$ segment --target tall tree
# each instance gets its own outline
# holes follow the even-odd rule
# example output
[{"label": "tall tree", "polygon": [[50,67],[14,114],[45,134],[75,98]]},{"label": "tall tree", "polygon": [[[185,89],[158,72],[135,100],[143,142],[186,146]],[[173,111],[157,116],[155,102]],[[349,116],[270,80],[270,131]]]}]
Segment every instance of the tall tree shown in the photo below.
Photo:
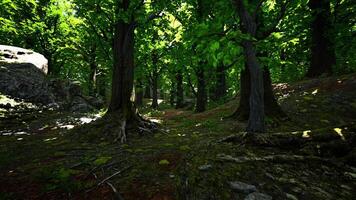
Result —
[{"label": "tall tree", "polygon": [[312,14],[311,35],[312,33],[311,50],[311,59],[310,66],[306,75],[308,77],[316,77],[325,74],[331,75],[332,71],[332,67],[336,64],[336,59],[335,52],[332,35],[332,26],[333,28],[331,17],[330,0],[310,0],[308,5],[311,10]]},{"label": "tall tree", "polygon": [[[251,83],[249,104],[250,108],[248,124],[247,129],[248,132],[265,132],[265,124],[264,117],[265,119],[264,98],[263,71],[263,70],[257,58],[256,53],[255,47],[253,43],[252,38],[243,40],[242,45],[244,49],[244,52],[247,66],[250,73],[250,83]],[[251,37],[256,37],[257,25],[255,19],[255,13],[250,13],[246,7],[245,1],[241,0],[235,0],[237,10],[241,23],[240,22],[242,32],[249,35]]]},{"label": "tall tree", "polygon": [[[115,23],[114,26],[113,53],[114,62],[113,66],[112,89],[111,99],[108,110],[106,114],[106,118],[119,121],[116,123],[121,123],[121,130],[118,131],[118,137],[123,143],[126,139],[126,130],[132,128],[138,130],[139,126],[143,126],[145,130],[150,124],[138,115],[131,99],[134,81],[134,56],[135,28],[139,25],[135,18],[135,13],[144,5],[144,1],[140,2],[125,0],[121,2],[117,3],[116,15],[121,16]],[[158,17],[159,15],[155,13],[148,17],[147,21],[150,21]],[[126,15],[122,15],[122,13],[126,13]]]}]

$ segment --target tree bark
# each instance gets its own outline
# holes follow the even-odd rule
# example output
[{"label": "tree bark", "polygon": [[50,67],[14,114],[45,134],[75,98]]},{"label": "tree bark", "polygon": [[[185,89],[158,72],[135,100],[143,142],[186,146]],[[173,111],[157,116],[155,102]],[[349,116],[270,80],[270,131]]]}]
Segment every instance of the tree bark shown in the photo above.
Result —
[{"label": "tree bark", "polygon": [[226,96],[226,74],[225,69],[223,65],[219,65],[216,70],[216,82],[214,96],[214,100],[218,100]]},{"label": "tree bark", "polygon": [[[263,71],[258,61],[256,54],[255,48],[252,40],[244,40],[242,43],[243,48],[247,65],[250,72],[250,80],[251,86],[249,103],[250,107],[249,118],[247,128],[246,130],[249,132],[265,132],[265,121],[264,98]],[[238,14],[241,21],[242,29],[243,32],[248,34],[253,37],[257,36],[256,35],[256,29],[257,27],[255,19],[250,15],[245,7],[243,0],[235,0],[236,5]]]},{"label": "tree bark", "polygon": [[90,51],[89,60],[90,69],[89,78],[88,89],[89,95],[93,96],[97,93],[96,82],[97,71],[96,54],[96,47],[97,46],[93,45]]},{"label": "tree bark", "polygon": [[178,109],[184,107],[184,97],[183,80],[183,75],[181,70],[178,70],[176,74],[176,108]]},{"label": "tree bark", "polygon": [[245,68],[241,71],[240,76],[240,97],[239,106],[237,110],[233,113],[232,118],[236,118],[238,120],[243,121],[248,120],[249,116],[250,108],[249,102],[250,94],[250,78],[249,71],[247,65],[248,64],[245,64]]},{"label": "tree bark", "polygon": [[144,97],[144,98],[148,98],[148,99],[152,97],[151,94],[151,86],[150,88],[151,80],[150,82],[148,77],[148,83],[146,84],[149,84],[145,86]]},{"label": "tree bark", "polygon": [[[266,116],[273,118],[281,119],[285,119],[287,116],[282,110],[277,101],[274,94],[271,80],[270,73],[266,66],[263,71],[264,99],[264,104],[265,112]],[[240,100],[238,109],[233,113],[232,117],[241,121],[249,120],[250,105],[249,107],[250,89],[251,86],[250,81],[250,77],[249,70],[246,66],[245,69],[241,71],[240,78]]]},{"label": "tree bark", "polygon": [[204,112],[206,109],[207,95],[206,90],[205,75],[203,67],[200,63],[200,65],[196,71],[197,81],[197,97],[196,108],[196,112]]},{"label": "tree bark", "polygon": [[171,84],[170,93],[169,101],[172,108],[173,106],[174,108],[176,101],[175,103],[176,97],[176,85],[173,81]]},{"label": "tree bark", "polygon": [[152,84],[152,102],[151,107],[154,109],[158,109],[158,76],[159,78],[158,69],[158,65],[157,67],[158,61],[158,56],[156,51],[154,50],[152,53],[152,61],[153,67],[152,80],[151,78]]},{"label": "tree bark", "polygon": [[137,81],[136,87],[135,90],[135,105],[138,106],[138,107],[143,105],[143,85],[141,81]]},{"label": "tree bark", "polygon": [[332,24],[331,20],[330,1],[328,0],[310,0],[308,4],[309,7],[312,11],[312,16],[313,20],[311,26],[312,41],[311,44],[311,59],[310,66],[306,75],[308,77],[317,77],[323,74],[332,75],[332,66],[336,64],[336,59],[334,46],[332,41],[332,37],[331,28]]},{"label": "tree bark", "polygon": [[[135,27],[133,22],[126,22],[123,20],[119,20],[115,25],[115,30],[113,44],[113,52],[114,64],[113,68],[112,89],[111,102],[110,102],[107,114],[118,113],[122,115],[124,121],[128,121],[133,120],[135,112],[131,100],[130,100],[133,88],[134,72],[134,29]],[[122,5],[125,11],[127,10],[129,5],[129,0],[124,0]]]}]

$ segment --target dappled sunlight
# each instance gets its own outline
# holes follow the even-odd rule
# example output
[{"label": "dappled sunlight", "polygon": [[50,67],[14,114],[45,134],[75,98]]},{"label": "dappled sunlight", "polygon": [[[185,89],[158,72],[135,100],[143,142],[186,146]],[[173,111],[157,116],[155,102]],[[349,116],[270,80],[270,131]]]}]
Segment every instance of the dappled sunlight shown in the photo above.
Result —
[{"label": "dappled sunlight", "polygon": [[20,131],[22,132],[10,132],[2,133],[3,136],[10,136],[15,135],[13,136],[24,135],[29,135],[31,134],[26,132]]},{"label": "dappled sunlight", "polygon": [[57,137],[55,137],[46,139],[42,140],[45,142],[54,141],[52,140],[57,140]]},{"label": "dappled sunlight", "polygon": [[149,120],[155,123],[162,124],[163,120],[161,119],[154,118],[150,118]]},{"label": "dappled sunlight", "polygon": [[305,130],[307,131],[303,131],[303,133],[302,137],[305,138],[310,138],[310,136],[311,130]]},{"label": "dappled sunlight", "polygon": [[334,128],[335,133],[337,133],[343,141],[344,139],[345,141],[345,137],[342,133],[342,129],[340,128]]}]

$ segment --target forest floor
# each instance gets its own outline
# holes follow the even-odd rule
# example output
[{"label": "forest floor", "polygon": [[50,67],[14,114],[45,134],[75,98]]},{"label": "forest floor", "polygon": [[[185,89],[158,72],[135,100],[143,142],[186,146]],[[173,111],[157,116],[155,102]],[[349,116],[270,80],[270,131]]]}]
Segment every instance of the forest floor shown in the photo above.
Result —
[{"label": "forest floor", "polygon": [[[74,140],[68,137],[73,127],[98,118],[99,114],[85,114],[61,113],[37,108],[28,104],[18,103],[1,95],[0,100],[2,105],[9,105],[0,109],[0,199],[115,199],[138,200],[207,199],[270,199],[266,196],[257,198],[252,198],[256,191],[277,199],[303,200],[314,199],[356,199],[356,170],[355,161],[356,149],[340,149],[317,142],[296,147],[282,146],[268,146],[248,144],[237,141],[230,142],[223,139],[242,132],[247,123],[222,119],[236,110],[236,100],[199,114],[185,110],[175,110],[162,103],[158,112],[145,108],[141,110],[145,116],[161,124],[163,131],[150,136],[130,137],[127,144],[111,144],[103,140],[94,144]],[[280,83],[274,87],[282,107],[290,119],[278,124],[272,119],[267,119],[270,134],[275,133],[284,133],[293,135],[301,131],[305,137],[314,132],[323,133],[333,133],[341,142],[344,138],[343,132],[355,135],[356,127],[356,74],[345,76],[308,80],[289,85]]]}]

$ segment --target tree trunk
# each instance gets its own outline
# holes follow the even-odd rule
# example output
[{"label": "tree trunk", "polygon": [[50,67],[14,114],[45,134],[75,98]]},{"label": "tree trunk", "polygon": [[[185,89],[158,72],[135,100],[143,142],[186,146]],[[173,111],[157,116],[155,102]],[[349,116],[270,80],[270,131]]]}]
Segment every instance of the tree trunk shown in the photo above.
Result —
[{"label": "tree trunk", "polygon": [[250,96],[249,102],[250,106],[249,118],[247,128],[247,132],[265,132],[265,124],[264,120],[265,116],[264,101],[264,93],[263,76],[262,69],[257,59],[254,47],[252,41],[243,41],[243,45],[248,67],[250,72],[250,81],[251,85]]},{"label": "tree trunk", "polygon": [[311,59],[310,66],[306,75],[308,77],[315,77],[319,76],[323,74],[332,75],[332,66],[336,64],[336,60],[334,46],[332,40],[331,26],[331,21],[330,0],[310,0],[308,4],[310,9],[312,10],[312,16],[313,20],[311,26],[312,37],[311,52]]},{"label": "tree trunk", "polygon": [[[266,66],[263,71],[264,99],[265,114],[272,118],[285,119],[287,116],[282,110],[277,101],[274,95],[270,73]],[[240,80],[240,101],[238,109],[233,113],[232,117],[242,121],[248,120],[250,109],[249,111],[250,85],[251,87],[250,80],[250,76],[249,71],[246,66],[245,69],[241,71]]]},{"label": "tree trunk", "polygon": [[173,81],[171,84],[170,93],[169,101],[172,108],[175,104],[176,94],[176,85]]},{"label": "tree trunk", "polygon": [[206,110],[206,106],[207,98],[206,89],[205,76],[203,66],[200,65],[196,71],[197,81],[197,97],[196,108],[196,112],[203,112]]},{"label": "tree trunk", "polygon": [[[104,117],[93,122],[93,126],[100,127],[100,132],[103,133],[99,135],[100,139],[106,137],[111,141],[118,141],[125,142],[127,138],[127,132],[137,133],[141,134],[146,133],[152,133],[152,131],[157,129],[156,124],[142,118],[137,112],[134,105],[131,101],[131,96],[133,91],[134,79],[134,34],[135,24],[132,15],[128,22],[120,20],[114,24],[114,35],[112,44],[113,46],[113,70],[111,100],[107,111]],[[128,11],[129,5],[129,0],[123,0],[121,4],[119,4],[118,10],[123,9],[124,12]],[[89,132],[84,129],[85,133]]]},{"label": "tree trunk", "polygon": [[226,96],[226,74],[225,69],[223,65],[219,65],[216,70],[216,81],[214,99],[217,100],[218,100]]},{"label": "tree trunk", "polygon": [[245,64],[245,68],[241,71],[240,76],[240,100],[238,109],[236,110],[232,116],[232,117],[237,119],[238,120],[243,121],[248,120],[249,116],[250,108],[249,110],[250,104],[249,106],[250,90],[250,76],[247,64]]},{"label": "tree trunk", "polygon": [[156,51],[153,51],[152,54],[153,72],[152,79],[151,78],[152,84],[152,102],[151,106],[153,109],[157,109],[158,107],[158,75],[159,77],[158,70],[158,65],[157,67],[158,61],[158,56]]},{"label": "tree trunk", "polygon": [[[247,132],[265,132],[265,124],[264,117],[265,119],[264,99],[263,70],[258,61],[256,54],[254,45],[251,40],[243,40],[242,45],[244,50],[245,58],[250,74],[250,80],[251,86],[249,103],[250,107],[249,118],[247,128]],[[245,7],[243,0],[235,0],[236,5],[239,16],[241,23],[242,32],[246,33],[253,37],[257,36],[256,35],[256,29],[257,27],[255,19],[250,15]]]},{"label": "tree trunk", "polygon": [[150,84],[151,84],[149,80],[147,84],[149,84],[145,86],[144,97],[145,98],[149,99],[149,98],[153,97],[151,95],[151,89]]},{"label": "tree trunk", "polygon": [[184,97],[183,80],[183,75],[181,70],[178,70],[176,74],[176,108],[178,109],[184,107]]},{"label": "tree trunk", "polygon": [[137,81],[136,87],[135,90],[135,105],[138,106],[138,107],[143,105],[143,85],[141,81]]},{"label": "tree trunk", "polygon": [[[115,31],[113,45],[113,50],[114,64],[112,84],[112,92],[111,101],[108,109],[108,113],[119,113],[123,115],[124,120],[130,121],[133,117],[134,111],[132,103],[130,100],[133,88],[134,72],[134,24],[125,22],[121,19],[115,26]],[[126,0],[125,2],[128,7],[128,3]]]},{"label": "tree trunk", "polygon": [[96,54],[96,47],[94,44],[91,49],[91,51],[89,57],[89,63],[90,67],[89,80],[88,87],[89,91],[89,95],[93,96],[97,93],[96,82],[97,71]]}]

